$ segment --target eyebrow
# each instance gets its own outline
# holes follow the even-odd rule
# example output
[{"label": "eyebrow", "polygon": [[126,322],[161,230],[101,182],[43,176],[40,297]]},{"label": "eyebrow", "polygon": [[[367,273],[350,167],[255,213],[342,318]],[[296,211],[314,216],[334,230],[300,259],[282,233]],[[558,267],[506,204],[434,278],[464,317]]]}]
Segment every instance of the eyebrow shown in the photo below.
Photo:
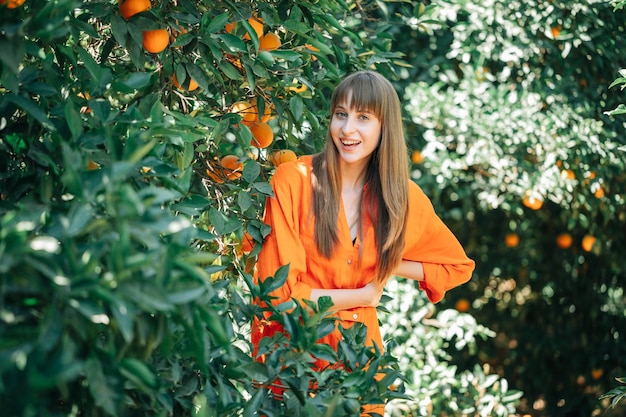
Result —
[{"label": "eyebrow", "polygon": [[[355,108],[353,106],[347,107],[342,104],[337,104],[339,105],[336,105],[334,110],[351,110]],[[375,115],[375,112],[373,110],[365,109],[360,109],[356,108],[355,111],[361,113],[366,113],[370,114]]]}]

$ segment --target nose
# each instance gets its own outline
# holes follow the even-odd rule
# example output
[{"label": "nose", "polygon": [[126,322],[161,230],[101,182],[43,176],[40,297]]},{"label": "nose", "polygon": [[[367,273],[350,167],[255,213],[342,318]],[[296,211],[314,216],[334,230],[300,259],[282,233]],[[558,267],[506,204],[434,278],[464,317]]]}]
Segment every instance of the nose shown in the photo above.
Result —
[{"label": "nose", "polygon": [[342,130],[343,134],[347,135],[354,132],[356,124],[355,125],[355,120],[354,116],[350,115],[348,115],[344,120],[344,122],[341,130]]}]

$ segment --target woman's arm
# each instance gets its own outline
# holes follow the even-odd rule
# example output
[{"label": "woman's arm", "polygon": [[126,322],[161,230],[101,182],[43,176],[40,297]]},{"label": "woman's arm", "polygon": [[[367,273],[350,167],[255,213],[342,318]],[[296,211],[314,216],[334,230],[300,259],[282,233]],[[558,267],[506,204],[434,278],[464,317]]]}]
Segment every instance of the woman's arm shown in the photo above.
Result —
[{"label": "woman's arm", "polygon": [[371,282],[363,287],[355,289],[312,289],[311,294],[311,301],[318,302],[319,298],[326,296],[330,297],[333,303],[332,310],[337,311],[342,310],[346,310],[359,307],[375,307],[378,305],[384,289],[384,283],[379,283]]},{"label": "woman's arm", "polygon": [[[384,289],[384,283],[378,283],[372,282],[363,287],[355,289],[312,289],[311,294],[311,300],[317,303],[319,299],[324,296],[329,296],[333,302],[332,310],[345,310],[358,307],[375,307],[378,305]],[[424,281],[424,272],[422,262],[402,260],[396,271],[396,275],[405,278],[411,279],[417,281]]]},{"label": "woman's arm", "polygon": [[422,263],[417,261],[402,260],[396,271],[395,275],[417,281],[424,281],[425,277],[424,272],[424,268]]}]

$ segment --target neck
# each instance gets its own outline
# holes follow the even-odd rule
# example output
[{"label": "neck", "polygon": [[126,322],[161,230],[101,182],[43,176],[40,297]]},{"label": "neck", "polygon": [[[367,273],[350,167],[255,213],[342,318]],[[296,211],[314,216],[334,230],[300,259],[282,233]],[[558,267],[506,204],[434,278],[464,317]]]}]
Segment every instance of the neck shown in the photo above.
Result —
[{"label": "neck", "polygon": [[367,163],[359,164],[350,164],[340,163],[340,172],[342,188],[342,191],[347,192],[360,192],[363,188],[365,180],[365,176],[367,165]]}]

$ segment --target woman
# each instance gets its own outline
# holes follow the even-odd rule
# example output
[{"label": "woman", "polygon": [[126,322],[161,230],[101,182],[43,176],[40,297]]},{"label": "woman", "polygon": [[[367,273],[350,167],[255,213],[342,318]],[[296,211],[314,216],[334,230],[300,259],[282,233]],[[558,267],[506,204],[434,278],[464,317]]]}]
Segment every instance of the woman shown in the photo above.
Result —
[{"label": "woman", "polygon": [[[474,262],[468,258],[458,240],[436,215],[430,201],[418,186],[409,179],[407,148],[404,140],[399,99],[391,83],[377,72],[360,71],[345,78],[336,88],[330,103],[331,117],[328,139],[324,150],[318,154],[280,165],[271,180],[274,196],[268,199],[264,219],[272,228],[263,245],[257,264],[257,280],[273,275],[280,266],[289,264],[289,273],[285,284],[273,293],[277,304],[291,299],[316,301],[325,295],[332,299],[334,310],[344,326],[358,321],[366,324],[368,342],[383,349],[376,311],[386,280],[395,275],[419,281],[432,303],[440,301],[448,290],[468,281],[474,268]],[[261,338],[272,335],[278,330],[275,325],[266,326],[258,321],[253,324],[252,341],[256,348]],[[340,335],[338,331],[320,340],[336,348]]]}]

